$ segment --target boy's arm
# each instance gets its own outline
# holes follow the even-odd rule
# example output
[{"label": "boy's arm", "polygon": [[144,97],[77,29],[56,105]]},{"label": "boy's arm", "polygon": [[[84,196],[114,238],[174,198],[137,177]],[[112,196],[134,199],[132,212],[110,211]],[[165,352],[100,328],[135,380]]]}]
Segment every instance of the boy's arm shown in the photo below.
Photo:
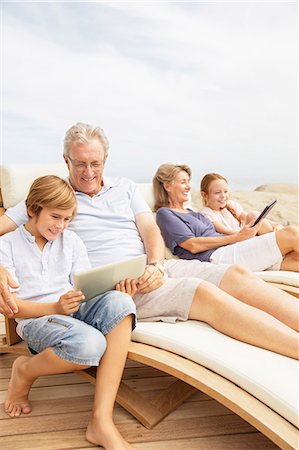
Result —
[{"label": "boy's arm", "polygon": [[49,315],[57,314],[64,315],[69,315],[75,312],[79,309],[81,303],[84,298],[84,296],[81,291],[69,291],[61,296],[57,302],[36,302],[28,300],[23,300],[18,298],[16,294],[12,294],[18,307],[18,311],[11,317],[16,318],[35,318],[44,316]]},{"label": "boy's arm", "polygon": [[36,302],[28,300],[23,300],[17,297],[18,296],[14,293],[11,295],[13,296],[18,308],[18,312],[14,313],[13,318],[34,318],[54,314],[58,314],[57,310],[57,306],[58,302],[52,302],[48,303]]}]

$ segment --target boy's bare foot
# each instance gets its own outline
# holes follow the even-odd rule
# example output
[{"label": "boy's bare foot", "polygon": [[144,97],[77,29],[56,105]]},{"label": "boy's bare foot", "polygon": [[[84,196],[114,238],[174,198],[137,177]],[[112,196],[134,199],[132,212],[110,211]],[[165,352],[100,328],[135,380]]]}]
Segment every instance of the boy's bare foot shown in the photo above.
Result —
[{"label": "boy's bare foot", "polygon": [[8,390],[6,398],[4,405],[5,412],[12,417],[19,417],[22,413],[27,414],[31,412],[31,406],[28,397],[29,391],[31,387],[32,383],[27,380],[25,366],[26,368],[26,362],[30,360],[30,357],[24,356],[20,356],[13,362],[11,377],[9,383]]},{"label": "boy's bare foot", "polygon": [[87,428],[86,435],[86,439],[93,444],[102,446],[106,450],[137,450],[136,448],[131,446],[128,442],[126,442],[112,422],[106,423],[95,418],[91,418]]}]

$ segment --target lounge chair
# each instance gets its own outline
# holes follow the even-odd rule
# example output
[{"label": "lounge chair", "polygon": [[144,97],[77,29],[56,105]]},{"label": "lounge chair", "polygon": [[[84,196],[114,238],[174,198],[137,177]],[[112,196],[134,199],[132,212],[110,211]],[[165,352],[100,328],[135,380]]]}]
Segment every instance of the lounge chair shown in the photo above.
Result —
[{"label": "lounge chair", "polygon": [[[146,428],[151,428],[173,410],[198,389],[215,399],[230,409],[255,427],[283,449],[298,449],[298,381],[299,365],[298,361],[241,342],[221,334],[206,324],[189,320],[183,323],[169,324],[159,322],[153,323],[139,323],[134,333],[127,358],[156,368],[176,377],[177,381],[154,400],[150,402],[122,382],[116,400],[137,418]],[[37,166],[27,170],[20,166],[3,167],[1,183],[5,208],[11,206],[24,197],[29,186],[33,179],[41,174],[52,173],[64,175],[61,165],[41,168]],[[6,334],[0,346],[0,352],[28,353],[28,349],[15,332],[15,321],[6,319]],[[93,383],[95,379],[95,367],[84,371],[77,374]],[[140,185],[145,197],[151,205],[151,192],[146,185]],[[282,279],[277,283],[283,288],[290,291],[289,284],[283,284]],[[21,177],[26,173],[25,180]],[[285,272],[284,283],[287,280]]]}]

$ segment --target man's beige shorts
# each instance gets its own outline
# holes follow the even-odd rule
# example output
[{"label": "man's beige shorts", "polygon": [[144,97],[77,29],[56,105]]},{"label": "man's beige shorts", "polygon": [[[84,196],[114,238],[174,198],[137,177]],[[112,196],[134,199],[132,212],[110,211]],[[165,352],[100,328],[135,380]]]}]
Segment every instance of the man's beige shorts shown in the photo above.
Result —
[{"label": "man's beige shorts", "polygon": [[133,297],[137,307],[137,316],[138,320],[147,321],[160,321],[173,323],[178,320],[184,321],[187,320],[195,292],[197,288],[202,281],[207,281],[217,286],[219,286],[224,274],[231,265],[223,264],[216,265],[209,263],[196,260],[185,260],[173,259],[165,261],[165,282],[160,288],[146,294],[137,294]]}]

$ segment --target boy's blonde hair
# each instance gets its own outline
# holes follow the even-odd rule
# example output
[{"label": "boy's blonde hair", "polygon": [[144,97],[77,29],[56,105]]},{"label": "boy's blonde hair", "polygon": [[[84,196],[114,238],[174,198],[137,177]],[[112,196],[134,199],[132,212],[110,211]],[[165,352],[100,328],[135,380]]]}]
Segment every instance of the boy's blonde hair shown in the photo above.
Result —
[{"label": "boy's blonde hair", "polygon": [[57,176],[53,175],[46,175],[48,176],[43,176],[36,179],[31,186],[25,204],[26,202],[27,211],[37,216],[38,216],[43,208],[55,208],[64,210],[73,208],[72,218],[75,216],[77,208],[77,203],[74,191],[68,182]]},{"label": "boy's blonde hair", "polygon": [[161,207],[169,207],[169,201],[168,194],[164,187],[164,183],[168,183],[172,182],[178,173],[182,171],[185,171],[191,179],[191,170],[189,166],[184,164],[162,164],[158,169],[153,179],[153,188],[155,200],[154,211],[156,211]]}]

